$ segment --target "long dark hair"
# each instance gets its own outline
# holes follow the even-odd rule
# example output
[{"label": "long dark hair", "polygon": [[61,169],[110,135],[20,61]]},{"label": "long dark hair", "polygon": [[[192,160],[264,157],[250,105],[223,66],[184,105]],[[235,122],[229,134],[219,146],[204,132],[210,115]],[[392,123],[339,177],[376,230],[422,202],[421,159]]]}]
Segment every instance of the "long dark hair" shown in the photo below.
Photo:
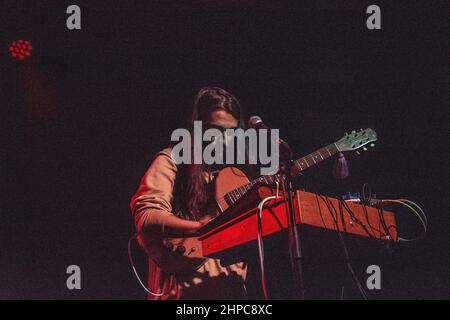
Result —
[{"label": "long dark hair", "polygon": [[[191,161],[192,164],[182,164],[179,168],[179,177],[180,181],[178,190],[179,206],[185,218],[195,220],[212,212],[206,212],[211,194],[211,189],[205,178],[205,174],[211,174],[211,168],[204,164],[195,164]],[[204,123],[208,120],[211,113],[217,110],[223,110],[230,114],[238,120],[238,127],[245,129],[245,125],[244,116],[239,102],[234,96],[222,88],[216,87],[204,87],[199,91],[194,100],[190,125],[191,133],[194,121],[200,120]]]}]

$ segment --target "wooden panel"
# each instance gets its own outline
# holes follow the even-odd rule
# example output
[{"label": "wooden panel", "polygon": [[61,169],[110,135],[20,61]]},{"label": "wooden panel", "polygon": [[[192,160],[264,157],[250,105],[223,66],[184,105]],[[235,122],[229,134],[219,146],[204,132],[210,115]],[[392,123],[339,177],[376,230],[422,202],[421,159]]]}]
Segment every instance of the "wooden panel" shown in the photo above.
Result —
[{"label": "wooden panel", "polygon": [[388,211],[381,211],[376,208],[364,206],[356,203],[348,202],[343,204],[339,200],[306,192],[298,191],[296,194],[296,211],[298,215],[297,223],[301,223],[323,228],[340,231],[353,234],[385,240],[398,240],[395,217],[393,213]]}]

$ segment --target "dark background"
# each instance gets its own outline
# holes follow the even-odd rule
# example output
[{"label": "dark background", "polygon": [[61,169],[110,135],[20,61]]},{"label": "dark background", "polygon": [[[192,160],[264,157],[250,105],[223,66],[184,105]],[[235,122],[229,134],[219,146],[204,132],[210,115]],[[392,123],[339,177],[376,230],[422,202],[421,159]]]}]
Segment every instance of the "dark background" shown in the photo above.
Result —
[{"label": "dark background", "polygon": [[[259,114],[269,126],[278,128],[299,157],[338,139],[347,131],[368,127],[375,129],[380,137],[375,148],[359,156],[347,155],[351,175],[346,181],[337,181],[331,176],[332,160],[311,169],[295,183],[300,188],[329,195],[360,191],[363,183],[368,183],[379,198],[408,198],[420,204],[429,216],[429,229],[425,241],[399,245],[382,261],[367,261],[366,265],[379,263],[387,266],[381,293],[373,294],[377,298],[450,298],[448,193],[449,49],[448,1],[278,1],[157,1],[3,1],[0,6],[1,144],[0,299],[93,298],[141,299],[146,295],[133,277],[127,259],[127,241],[133,230],[129,201],[155,152],[167,145],[172,130],[183,125],[189,113],[194,95],[204,85],[222,86],[237,96],[249,114]],[[11,61],[7,49],[11,41],[19,38],[29,39],[33,45],[33,56],[25,62]],[[66,7],[75,3],[82,8],[82,30],[68,31],[65,26]],[[66,290],[66,267],[71,264],[80,265],[82,272],[82,291]],[[420,232],[418,221],[397,207],[400,232],[406,237]],[[382,30],[369,31],[366,27],[366,7],[372,4],[380,5],[382,12]],[[136,250],[139,270],[145,275],[145,257]]]}]

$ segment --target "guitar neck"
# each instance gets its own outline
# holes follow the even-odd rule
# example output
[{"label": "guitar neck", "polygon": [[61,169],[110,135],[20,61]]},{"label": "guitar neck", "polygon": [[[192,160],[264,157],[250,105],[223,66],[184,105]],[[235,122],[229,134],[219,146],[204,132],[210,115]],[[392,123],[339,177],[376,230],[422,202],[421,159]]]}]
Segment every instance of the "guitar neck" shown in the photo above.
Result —
[{"label": "guitar neck", "polygon": [[[310,154],[297,160],[293,161],[293,167],[295,165],[297,174],[306,169],[338,153],[339,151],[335,143],[333,143]],[[244,185],[233,190],[225,195],[226,201],[231,205],[235,203],[255,185],[258,184],[272,185],[278,180],[278,175],[268,175],[266,176],[262,176]]]},{"label": "guitar neck", "polygon": [[305,170],[314,165],[338,153],[339,151],[335,143],[333,143],[310,154],[294,161],[293,164],[297,170],[297,174],[304,170]]}]

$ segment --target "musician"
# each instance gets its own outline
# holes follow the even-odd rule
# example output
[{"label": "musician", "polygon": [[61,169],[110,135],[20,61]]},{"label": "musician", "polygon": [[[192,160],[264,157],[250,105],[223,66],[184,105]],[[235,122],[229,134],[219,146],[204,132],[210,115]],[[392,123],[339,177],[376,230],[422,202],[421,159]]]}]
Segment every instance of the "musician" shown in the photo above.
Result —
[{"label": "musician", "polygon": [[[245,284],[247,267],[243,262],[224,267],[220,266],[219,260],[209,259],[197,270],[188,275],[176,276],[166,273],[158,267],[150,258],[164,253],[166,249],[163,245],[161,239],[167,237],[182,237],[194,234],[204,224],[200,220],[204,221],[212,217],[207,215],[213,214],[217,210],[211,203],[212,195],[211,188],[216,168],[202,164],[190,164],[176,165],[171,155],[171,147],[157,153],[147,171],[143,177],[136,193],[132,198],[130,206],[133,214],[139,242],[149,256],[149,279],[148,284],[149,290],[155,293],[162,293],[161,297],[149,295],[149,299],[245,299],[247,295]],[[244,119],[240,104],[236,98],[225,90],[215,87],[207,87],[200,90],[194,101],[191,121],[202,120],[204,130],[211,127],[224,129],[233,128],[244,128]]]}]

